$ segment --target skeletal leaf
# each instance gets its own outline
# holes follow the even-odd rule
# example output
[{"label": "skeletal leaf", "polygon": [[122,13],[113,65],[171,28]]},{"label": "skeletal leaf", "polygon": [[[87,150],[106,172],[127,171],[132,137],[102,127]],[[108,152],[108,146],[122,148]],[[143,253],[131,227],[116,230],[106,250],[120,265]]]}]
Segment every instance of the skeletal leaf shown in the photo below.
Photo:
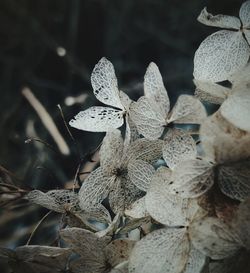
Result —
[{"label": "skeletal leaf", "polygon": [[68,209],[73,209],[77,206],[78,202],[78,198],[77,194],[72,191],[68,190],[52,190],[45,193],[42,192],[38,190],[34,190],[25,195],[25,199],[27,199],[32,202],[39,205],[51,210],[61,213],[65,213]]},{"label": "skeletal leaf", "polygon": [[125,212],[126,215],[131,217],[134,218],[142,218],[148,216],[148,213],[146,209],[145,201],[145,197],[142,197],[133,203],[130,208],[128,208]]},{"label": "skeletal leaf", "polygon": [[145,199],[146,209],[151,216],[157,221],[168,226],[186,226],[192,219],[196,213],[199,208],[196,199],[184,199],[178,196],[169,193],[169,185],[171,182],[171,172],[165,167],[160,167],[157,171],[153,177],[150,187],[146,195]]},{"label": "skeletal leaf", "polygon": [[216,104],[222,104],[223,102],[227,97],[230,94],[231,90],[218,84],[211,82],[207,82],[196,80],[194,80],[195,86],[196,84],[195,96],[199,98],[201,101],[205,101]]},{"label": "skeletal leaf", "polygon": [[[136,228],[138,232],[138,228],[142,226],[150,223],[150,216],[146,216],[146,217],[130,219],[125,222],[124,227],[123,225],[120,229],[119,227],[117,234],[119,235],[123,235],[129,233],[129,237],[130,239],[131,231],[135,231]],[[138,238],[135,239],[135,238],[132,240],[139,240],[140,238],[140,231],[138,235]]]},{"label": "skeletal leaf", "polygon": [[163,229],[155,230],[137,242],[131,254],[129,262],[129,273],[135,273],[139,272],[150,273],[152,272],[157,273],[165,273],[169,272],[174,273],[181,273],[185,269],[186,261],[187,263],[190,248],[186,228],[165,228]]},{"label": "skeletal leaf", "polygon": [[114,109],[109,107],[95,106],[91,107],[84,111],[79,112],[69,123],[72,127],[82,130],[94,132],[105,132],[122,126],[124,121],[123,120],[123,112],[120,110]]},{"label": "skeletal leaf", "polygon": [[130,116],[132,120],[135,124],[139,133],[143,135],[146,138],[151,139],[155,139],[159,138],[162,134],[164,130],[164,126],[166,125],[166,120],[165,122],[166,117],[159,108],[159,107],[154,100],[155,99],[144,97],[146,96],[143,96],[139,98],[137,102],[131,104],[130,111]]},{"label": "skeletal leaf", "polygon": [[249,28],[250,26],[250,1],[247,1],[243,3],[240,9],[239,14],[241,20],[244,28]]},{"label": "skeletal leaf", "polygon": [[248,160],[243,160],[245,161],[241,161],[234,163],[230,163],[218,166],[218,172],[217,170],[218,183],[220,188],[223,193],[233,199],[240,200],[238,201],[243,201],[250,197],[250,161]]},{"label": "skeletal leaf", "polygon": [[91,82],[93,89],[95,95],[97,99],[105,104],[122,109],[124,109],[122,104],[121,103],[119,95],[118,85],[117,80],[115,73],[114,68],[111,62],[104,57],[96,64],[96,65],[93,70],[91,77]]},{"label": "skeletal leaf", "polygon": [[97,236],[101,238],[105,238],[106,235],[106,237],[109,236],[113,236],[116,231],[118,228],[120,224],[121,219],[121,215],[119,212],[114,218],[110,224],[109,224],[107,228],[100,231],[96,233]]},{"label": "skeletal leaf", "polygon": [[163,157],[169,167],[169,168],[173,169],[177,164],[183,161],[190,159],[194,159],[196,156],[197,151],[196,150],[196,146],[195,142],[191,136],[189,134],[182,130],[178,129],[174,129],[172,130],[168,130],[168,131],[164,138],[163,154]]},{"label": "skeletal leaf", "polygon": [[221,111],[222,116],[225,118],[236,127],[246,131],[250,132],[250,118],[249,120],[250,112],[250,94],[249,90],[242,90],[244,91],[236,92],[230,96],[228,98],[222,105],[220,109]]},{"label": "skeletal leaf", "polygon": [[105,176],[101,167],[100,167],[95,170],[86,178],[81,187],[79,193],[79,204],[80,206],[83,210],[87,210],[94,207],[98,204],[100,203],[107,197],[110,190],[115,180],[115,176]]},{"label": "skeletal leaf", "polygon": [[150,184],[152,175],[154,174],[155,170],[153,166],[142,160],[139,159],[135,160],[130,160],[128,166],[128,174],[131,181],[131,182],[141,190],[146,192]]},{"label": "skeletal leaf", "polygon": [[121,103],[126,111],[129,111],[130,105],[133,101],[131,100],[127,94],[122,91],[119,92],[119,98],[120,96]]},{"label": "skeletal leaf", "polygon": [[204,8],[197,19],[200,23],[210,26],[218,27],[223,28],[233,29],[237,30],[240,29],[241,25],[241,23],[239,19],[237,17],[224,15],[218,14],[220,15],[215,15],[215,16],[210,13],[208,13],[206,8]]},{"label": "skeletal leaf", "polygon": [[144,93],[147,98],[152,98],[157,104],[164,117],[168,114],[170,108],[170,104],[167,92],[164,85],[160,72],[156,64],[152,62],[151,62],[148,67],[144,77]]},{"label": "skeletal leaf", "polygon": [[121,263],[126,261],[129,257],[132,250],[135,244],[135,241],[130,240],[126,239],[117,239],[115,240],[114,240],[107,245],[104,250],[106,257],[111,266],[114,267]]},{"label": "skeletal leaf", "polygon": [[207,116],[205,108],[201,102],[196,98],[192,96],[188,95],[180,95],[178,98],[176,103],[171,112],[170,116],[167,121],[168,123],[172,122],[181,124],[187,124],[185,123],[194,124],[198,124],[203,122],[203,121],[206,117]]},{"label": "skeletal leaf", "polygon": [[121,164],[121,160],[123,149],[123,141],[120,130],[115,129],[114,130],[107,132],[106,135],[103,140],[100,150],[100,164],[102,168],[104,174],[108,175],[112,175],[113,170],[120,164]]},{"label": "skeletal leaf", "polygon": [[240,31],[236,32],[227,30],[222,30],[217,32],[216,32],[206,38],[201,44],[197,50],[194,57],[194,78],[203,81],[208,81],[217,82],[226,80],[234,73],[238,71],[245,66],[249,58],[250,51],[249,46],[245,39]]},{"label": "skeletal leaf", "polygon": [[173,172],[172,177],[172,182],[169,188],[170,193],[179,195],[183,198],[194,198],[200,196],[210,189],[214,182],[213,165],[203,160],[194,159],[192,160],[185,161],[176,166]]},{"label": "skeletal leaf", "polygon": [[213,259],[217,260],[218,259],[222,259],[231,256],[237,252],[241,247],[239,239],[237,235],[230,227],[223,222],[217,218],[209,217],[204,217],[206,218],[199,219],[193,222],[189,228],[189,234],[191,241],[195,248],[202,252],[204,255],[208,256]]}]

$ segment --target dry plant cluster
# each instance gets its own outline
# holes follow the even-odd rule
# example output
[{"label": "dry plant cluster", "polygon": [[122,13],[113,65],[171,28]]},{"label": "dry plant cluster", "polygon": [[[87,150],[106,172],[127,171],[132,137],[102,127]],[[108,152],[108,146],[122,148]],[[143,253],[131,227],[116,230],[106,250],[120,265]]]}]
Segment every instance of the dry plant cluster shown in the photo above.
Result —
[{"label": "dry plant cluster", "polygon": [[[239,18],[223,15],[211,15],[205,8],[197,19],[205,25],[223,28],[209,36],[201,44],[194,55],[194,82],[196,86],[195,95],[180,95],[173,106],[170,101],[157,65],[151,62],[147,69],[144,78],[144,95],[135,102],[119,89],[113,65],[104,57],[96,65],[91,76],[94,95],[105,106],[95,106],[79,113],[69,122],[70,126],[86,131],[97,132],[106,132],[99,151],[100,165],[89,174],[79,187],[75,186],[72,190],[55,190],[44,192],[33,190],[22,195],[25,199],[63,215],[63,221],[59,233],[58,246],[27,245],[18,247],[14,250],[1,248],[0,257],[7,259],[15,272],[128,273],[199,273],[203,272],[220,273],[249,272],[250,223],[250,66],[248,62],[250,53],[250,0],[242,4],[239,13]],[[203,102],[218,105],[218,110],[209,116]]]}]

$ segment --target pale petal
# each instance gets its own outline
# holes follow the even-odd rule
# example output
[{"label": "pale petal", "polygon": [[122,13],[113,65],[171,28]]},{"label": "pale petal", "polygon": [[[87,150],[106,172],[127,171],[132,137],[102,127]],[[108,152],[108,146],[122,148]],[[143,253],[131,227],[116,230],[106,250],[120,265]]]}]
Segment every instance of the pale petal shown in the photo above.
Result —
[{"label": "pale petal", "polygon": [[126,115],[126,127],[124,143],[124,152],[125,154],[130,144],[131,143],[137,139],[139,138],[139,134],[137,130],[136,126],[132,120],[131,119],[129,115]]},{"label": "pale petal", "polygon": [[127,94],[122,91],[120,91],[119,94],[120,99],[122,104],[123,105],[125,110],[128,112],[130,107],[130,105],[133,101],[131,100]]},{"label": "pale petal", "polygon": [[140,159],[149,163],[154,163],[161,157],[162,153],[163,142],[164,141],[160,140],[139,139],[133,142],[132,142],[126,154],[124,154],[123,161],[125,166],[131,160],[135,160]]},{"label": "pale petal", "polygon": [[240,161],[235,163],[230,163],[223,165],[218,166],[217,174],[219,186],[222,192],[226,195],[233,199],[240,200],[238,201],[243,201],[250,197],[250,163],[249,159],[244,161]]},{"label": "pale petal", "polygon": [[162,134],[164,130],[164,126],[166,125],[166,116],[162,114],[160,110],[159,111],[159,106],[155,103],[153,99],[150,99],[144,96],[141,96],[137,102],[131,104],[130,111],[130,116],[132,120],[135,124],[139,133],[143,135],[145,137],[149,139],[155,139],[159,138]]},{"label": "pale petal", "polygon": [[121,221],[121,214],[119,213],[113,218],[112,222],[108,225],[108,227],[95,233],[95,235],[99,237],[99,238],[112,237],[115,233],[119,226]]},{"label": "pale petal", "polygon": [[240,246],[237,235],[227,225],[217,218],[210,217],[206,217],[193,222],[189,229],[189,233],[192,244],[205,255],[206,255],[216,260],[225,258],[231,256],[239,250],[241,246]]},{"label": "pale petal", "polygon": [[184,227],[179,229],[175,228],[164,228],[152,232],[137,242],[131,254],[129,262],[129,272],[132,273],[153,273],[179,273],[183,271],[185,267],[188,257],[190,248],[186,230]]},{"label": "pale petal", "polygon": [[106,271],[107,269],[107,265],[98,261],[96,261],[90,258],[89,260],[88,260],[84,258],[78,258],[78,259],[70,261],[69,267],[70,271],[70,272],[77,273],[101,273]]},{"label": "pale petal", "polygon": [[128,273],[128,261],[126,261],[124,262],[119,264],[108,273]]},{"label": "pale petal", "polygon": [[158,106],[164,117],[168,114],[170,108],[170,104],[167,92],[164,85],[161,74],[156,64],[152,62],[151,62],[148,67],[144,77],[144,93],[147,98],[151,98],[154,99]]},{"label": "pale petal", "polygon": [[153,173],[154,175],[155,170],[153,166],[142,160],[139,159],[135,160],[130,160],[128,166],[128,174],[131,181],[131,182],[141,190],[146,192],[150,184]]},{"label": "pale petal", "polygon": [[125,211],[125,214],[130,217],[135,218],[140,218],[147,217],[148,215],[148,213],[146,209],[145,200],[145,196],[144,196],[133,203],[130,208]]},{"label": "pale petal", "polygon": [[77,129],[94,132],[105,132],[122,126],[124,121],[123,118],[123,113],[121,110],[117,110],[112,108],[99,106],[95,106],[93,107],[87,109],[87,110],[79,112],[69,123],[69,125]]},{"label": "pale petal", "polygon": [[240,129],[243,130],[250,132],[250,94],[249,90],[243,90],[245,91],[240,91],[233,94],[222,104],[220,109],[221,111],[222,116],[235,126]]},{"label": "pale petal", "polygon": [[250,26],[250,1],[247,1],[243,3],[240,9],[239,14],[241,20],[244,28],[249,28]]},{"label": "pale petal", "polygon": [[204,40],[196,51],[194,59],[194,78],[203,81],[208,81],[217,82],[226,80],[234,73],[238,71],[243,68],[246,64],[249,58],[250,51],[249,46],[240,31],[237,32],[225,30],[221,30],[211,35]]},{"label": "pale petal", "polygon": [[247,40],[247,41],[250,46],[250,29],[244,29],[243,31]]},{"label": "pale petal", "polygon": [[121,164],[121,160],[123,151],[123,139],[121,133],[118,129],[114,129],[114,130],[107,132],[106,135],[103,140],[100,150],[100,164],[102,168],[104,174],[108,176],[111,176],[114,170]]},{"label": "pale petal", "polygon": [[114,68],[111,62],[104,57],[95,65],[91,77],[91,82],[93,89],[93,91],[97,99],[103,103],[109,105],[122,109],[124,109],[119,96],[119,92],[117,80],[115,73]]},{"label": "pale petal", "polygon": [[165,143],[163,147],[163,157],[167,164],[169,168],[173,169],[176,165],[183,161],[190,159],[195,159],[197,153],[196,148],[196,144],[194,140],[191,136],[191,135],[182,130],[178,129],[174,129],[172,130],[168,130],[167,134],[165,135],[164,140]]},{"label": "pale petal", "polygon": [[183,162],[175,167],[172,176],[172,182],[169,189],[172,194],[176,194],[184,198],[194,198],[200,196],[206,192],[211,188],[214,183],[213,165],[203,160],[194,159]]},{"label": "pale petal", "polygon": [[113,184],[115,180],[115,176],[105,176],[101,167],[99,167],[90,174],[84,181],[80,189],[79,194],[79,203],[80,207],[84,210],[88,210],[95,207],[96,205],[101,203],[108,195]]},{"label": "pale petal", "polygon": [[107,260],[112,267],[114,267],[123,262],[127,260],[129,260],[128,259],[133,248],[135,244],[135,241],[126,239],[118,239],[114,240],[105,247],[104,251],[107,258]]},{"label": "pale petal", "polygon": [[157,221],[168,226],[184,226],[188,225],[196,213],[199,207],[195,199],[184,199],[178,196],[169,193],[169,183],[171,183],[171,171],[165,167],[160,167],[155,174],[152,179],[150,187],[146,195],[145,199],[146,209],[151,216],[153,218]]},{"label": "pale petal", "polygon": [[241,25],[241,23],[239,19],[237,17],[219,14],[220,15],[215,15],[215,16],[210,13],[208,13],[206,8],[204,8],[201,12],[197,19],[200,23],[210,26],[218,27],[223,28],[234,29],[236,30],[240,29]]},{"label": "pale petal", "polygon": [[186,264],[186,267],[183,273],[200,273],[203,267],[205,266],[206,262],[206,256],[198,250],[196,249],[191,245],[191,248],[189,254],[188,260]]},{"label": "pale petal", "polygon": [[42,192],[38,190],[34,190],[25,195],[25,199],[27,199],[32,202],[39,205],[51,210],[61,213],[65,213],[67,210],[71,209],[75,209],[78,203],[78,198],[77,194],[72,191],[68,190],[52,190],[45,193]]},{"label": "pale petal", "polygon": [[[129,233],[129,238],[133,237],[134,240],[140,240],[140,231],[139,234],[137,233],[138,229],[139,228],[151,222],[151,217],[149,216],[141,218],[137,218],[131,219],[126,221],[125,225],[120,228],[118,232],[119,235],[123,235]],[[134,235],[133,233],[134,231]],[[137,238],[134,238],[135,237]]]},{"label": "pale petal", "polygon": [[178,98],[176,103],[171,112],[171,114],[168,120],[167,121],[168,123],[172,122],[176,123],[180,123],[187,124],[185,123],[194,124],[198,124],[203,122],[207,115],[206,112],[205,108],[201,102],[196,98],[194,96],[186,95],[180,95]]},{"label": "pale petal", "polygon": [[222,104],[223,102],[228,96],[231,92],[231,89],[225,87],[215,83],[211,82],[207,82],[196,80],[194,80],[194,84],[196,85],[195,96],[199,98],[201,101],[205,101],[216,104]]}]

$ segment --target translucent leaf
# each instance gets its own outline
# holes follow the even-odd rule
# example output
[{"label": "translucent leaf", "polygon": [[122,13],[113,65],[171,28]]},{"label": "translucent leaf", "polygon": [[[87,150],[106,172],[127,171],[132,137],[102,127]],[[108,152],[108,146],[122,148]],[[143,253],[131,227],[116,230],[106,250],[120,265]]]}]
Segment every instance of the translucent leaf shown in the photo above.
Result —
[{"label": "translucent leaf", "polygon": [[73,209],[77,206],[78,202],[78,198],[77,194],[72,191],[68,190],[52,190],[45,193],[42,192],[38,190],[34,190],[25,195],[25,198],[34,203],[44,207],[50,210],[52,210],[60,213],[64,213],[68,210]]},{"label": "translucent leaf", "polygon": [[216,32],[206,38],[201,44],[197,50],[194,57],[194,78],[203,81],[208,81],[217,82],[226,80],[234,73],[238,71],[245,66],[249,58],[249,53],[250,51],[249,46],[240,31],[237,32],[225,30],[220,31]]},{"label": "translucent leaf", "polygon": [[246,131],[250,132],[250,118],[249,120],[250,112],[250,94],[249,90],[243,90],[245,91],[236,92],[230,96],[229,97],[222,105],[220,109],[221,111],[222,116],[225,118],[236,127]]},{"label": "translucent leaf", "polygon": [[204,8],[197,19],[200,23],[210,26],[218,27],[223,28],[233,29],[237,30],[240,29],[241,25],[241,23],[239,19],[237,17],[224,15],[218,14],[220,15],[215,15],[215,16],[210,13],[208,13],[206,8]]},{"label": "translucent leaf", "polygon": [[152,98],[157,104],[163,116],[166,116],[168,113],[170,108],[170,104],[167,92],[164,85],[161,74],[156,64],[152,62],[151,62],[148,67],[144,77],[144,93],[147,98]]},{"label": "translucent leaf", "polygon": [[189,243],[186,230],[184,227],[179,229],[175,228],[171,229],[164,228],[152,232],[137,242],[131,254],[129,262],[129,272],[132,273],[152,273],[150,272],[159,273],[181,273],[184,269],[188,258],[189,252]]},{"label": "translucent leaf", "polygon": [[233,218],[232,223],[234,230],[238,233],[241,240],[245,247],[249,250],[250,248],[250,228],[249,230],[250,222],[250,200],[248,197],[248,199],[240,204],[238,209]]},{"label": "translucent leaf", "polygon": [[125,110],[128,111],[129,111],[130,105],[132,102],[132,101],[127,94],[122,91],[121,92],[120,90],[119,95],[121,102],[122,106],[123,105]]},{"label": "translucent leaf", "polygon": [[108,261],[111,266],[114,267],[123,262],[127,260],[129,260],[128,259],[133,248],[135,244],[135,241],[130,240],[126,239],[118,239],[114,240],[105,247],[104,251]]},{"label": "translucent leaf", "polygon": [[125,165],[126,164],[131,160],[135,160],[140,159],[149,163],[154,163],[161,157],[163,144],[164,142],[161,140],[153,140],[143,139],[139,139],[133,142],[132,142],[126,154],[124,154],[123,160]]},{"label": "translucent leaf", "polygon": [[216,260],[225,258],[231,256],[239,250],[241,246],[240,246],[237,235],[227,225],[217,218],[210,217],[206,217],[198,220],[192,223],[192,224],[189,228],[189,233],[192,244],[205,255],[209,256],[211,258]]},{"label": "translucent leaf", "polygon": [[[151,222],[151,220],[150,216],[146,216],[148,217],[138,218],[131,219],[127,221],[126,221],[125,225],[120,228],[117,233],[119,235],[123,235],[129,233],[129,239],[131,236],[131,231],[135,231],[137,229],[138,232],[138,228]],[[134,240],[140,240],[140,230],[138,236],[139,237],[134,238]],[[132,235],[133,237],[133,234]]]},{"label": "translucent leaf", "polygon": [[243,3],[240,9],[239,14],[241,20],[244,28],[249,28],[250,26],[250,1],[247,1]]},{"label": "translucent leaf", "polygon": [[191,248],[189,254],[188,260],[186,264],[186,267],[183,273],[200,273],[203,267],[205,266],[206,262],[206,256],[198,250],[196,249],[191,245]]},{"label": "translucent leaf", "polygon": [[206,119],[200,128],[200,136],[202,143],[203,150],[205,151],[206,157],[208,159],[219,164],[232,161],[237,161],[246,158],[250,156],[250,149],[246,149],[250,144],[250,135],[243,131],[230,124],[218,111]]},{"label": "translucent leaf", "polygon": [[185,161],[175,167],[172,176],[172,182],[169,188],[170,192],[178,195],[184,198],[194,198],[200,196],[209,190],[212,186],[214,182],[214,178],[212,165],[204,160],[195,159],[191,160]]},{"label": "translucent leaf", "polygon": [[146,209],[145,202],[145,197],[142,197],[133,203],[130,208],[125,211],[125,214],[133,218],[142,218],[148,216],[148,213]]},{"label": "translucent leaf", "polygon": [[69,123],[69,125],[75,128],[82,130],[94,132],[105,132],[122,126],[124,121],[123,120],[123,112],[120,110],[114,109],[109,107],[96,106],[92,107],[91,107],[84,111],[79,112]]},{"label": "translucent leaf", "polygon": [[109,105],[122,109],[124,109],[123,105],[122,105],[120,100],[117,79],[115,73],[114,68],[111,62],[104,57],[95,65],[91,77],[91,82],[93,89],[93,91],[97,99],[103,103]]},{"label": "translucent leaf", "polygon": [[155,171],[154,167],[148,163],[144,161],[139,159],[135,160],[130,160],[128,166],[128,174],[131,181],[131,182],[141,190],[143,191],[147,191],[148,188],[151,181],[151,178]]},{"label": "translucent leaf", "polygon": [[126,151],[128,148],[131,142],[132,142],[139,138],[139,134],[137,130],[136,126],[132,120],[131,119],[129,115],[126,115],[126,127],[124,143],[124,153],[126,153]]},{"label": "translucent leaf", "polygon": [[216,104],[222,104],[223,102],[227,97],[230,94],[231,90],[218,84],[211,82],[207,82],[196,80],[194,80],[194,84],[196,85],[195,96],[199,98],[201,101],[205,101]]},{"label": "translucent leaf", "polygon": [[165,167],[160,167],[155,174],[152,179],[151,185],[146,195],[145,199],[146,209],[151,216],[157,221],[168,226],[186,226],[192,219],[196,213],[199,207],[195,199],[184,199],[178,196],[169,193],[169,185],[171,182],[171,172]]},{"label": "translucent leaf", "polygon": [[250,163],[249,159],[244,161],[237,162],[235,163],[231,163],[219,166],[217,172],[219,173],[217,174],[219,186],[222,192],[226,195],[233,199],[240,200],[238,201],[243,201],[250,196]]},{"label": "translucent leaf", "polygon": [[108,226],[108,227],[96,233],[97,236],[101,238],[105,237],[106,236],[113,236],[116,231],[118,228],[120,224],[121,220],[121,215],[119,212],[113,219],[111,223]]},{"label": "translucent leaf", "polygon": [[182,130],[178,129],[174,129],[172,130],[168,130],[167,134],[165,135],[164,140],[165,143],[163,147],[163,157],[167,164],[169,168],[173,169],[176,165],[183,161],[190,159],[194,159],[196,156],[197,151],[196,150],[196,144],[194,140],[191,136],[191,135]]},{"label": "translucent leaf", "polygon": [[106,135],[103,140],[100,150],[100,164],[102,168],[104,174],[109,176],[113,174],[114,170],[121,164],[121,160],[123,151],[123,139],[120,131],[116,129],[106,133]]},{"label": "translucent leaf", "polygon": [[80,189],[79,194],[79,203],[80,207],[84,210],[87,210],[94,207],[99,203],[100,203],[107,197],[110,190],[115,180],[115,176],[105,176],[101,167],[99,167],[90,174],[84,181]]},{"label": "translucent leaf", "polygon": [[185,123],[194,124],[198,124],[203,122],[203,121],[206,117],[207,116],[205,108],[201,102],[196,98],[192,96],[188,95],[180,95],[178,98],[176,103],[171,112],[171,114],[168,120],[167,121],[168,123],[172,122],[176,123],[180,123],[187,124]]},{"label": "translucent leaf", "polygon": [[130,111],[130,116],[132,120],[135,124],[139,133],[143,135],[146,138],[151,139],[155,139],[159,138],[162,134],[164,130],[164,126],[166,125],[166,116],[162,114],[162,113],[159,108],[159,106],[155,103],[153,99],[150,99],[144,96],[141,96],[137,102],[131,104]]}]

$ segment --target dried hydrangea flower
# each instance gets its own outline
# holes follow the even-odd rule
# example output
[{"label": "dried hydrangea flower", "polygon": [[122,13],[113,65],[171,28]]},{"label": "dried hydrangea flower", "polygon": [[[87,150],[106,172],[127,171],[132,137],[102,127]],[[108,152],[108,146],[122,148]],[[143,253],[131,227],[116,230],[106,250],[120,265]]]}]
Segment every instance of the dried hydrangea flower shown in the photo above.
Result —
[{"label": "dried hydrangea flower", "polygon": [[113,107],[101,106],[97,106],[91,107],[84,111],[79,112],[69,123],[72,127],[83,130],[87,131],[96,132],[105,132],[122,126],[131,101],[126,94],[119,90],[117,80],[114,69],[112,63],[103,57],[95,66],[91,76],[91,81],[93,89],[94,94],[99,101],[103,103]]},{"label": "dried hydrangea flower", "polygon": [[153,141],[143,139],[139,139],[131,143],[131,145],[124,152],[124,148],[121,133],[119,130],[114,130],[107,133],[103,141],[100,152],[100,167],[93,171],[84,182],[79,192],[80,205],[83,210],[87,210],[94,207],[108,197],[111,208],[114,212],[118,212],[130,206],[131,204],[142,196],[142,190],[146,190],[154,170],[150,163],[155,162],[160,156],[163,142],[161,140]]},{"label": "dried hydrangea flower", "polygon": [[132,103],[130,107],[130,117],[135,124],[139,133],[149,139],[156,139],[161,136],[166,126],[171,122],[184,124],[189,123],[191,124],[196,123],[200,123],[206,116],[206,110],[200,101],[195,97],[187,95],[181,95],[170,113],[170,107],[168,95],[163,83],[161,75],[157,66],[152,62],[147,69],[144,80],[144,96],[140,97],[137,102]]},{"label": "dried hydrangea flower", "polygon": [[220,81],[228,80],[230,76],[244,67],[247,63],[250,53],[249,43],[250,43],[249,17],[250,11],[250,2],[248,1],[242,4],[239,14],[240,19],[232,16],[222,15],[213,15],[207,12],[206,8],[202,10],[201,14],[199,16],[197,20],[206,25],[228,29],[218,31],[207,37],[201,44],[197,50],[194,57],[194,78],[198,80],[205,81],[219,82]]}]

